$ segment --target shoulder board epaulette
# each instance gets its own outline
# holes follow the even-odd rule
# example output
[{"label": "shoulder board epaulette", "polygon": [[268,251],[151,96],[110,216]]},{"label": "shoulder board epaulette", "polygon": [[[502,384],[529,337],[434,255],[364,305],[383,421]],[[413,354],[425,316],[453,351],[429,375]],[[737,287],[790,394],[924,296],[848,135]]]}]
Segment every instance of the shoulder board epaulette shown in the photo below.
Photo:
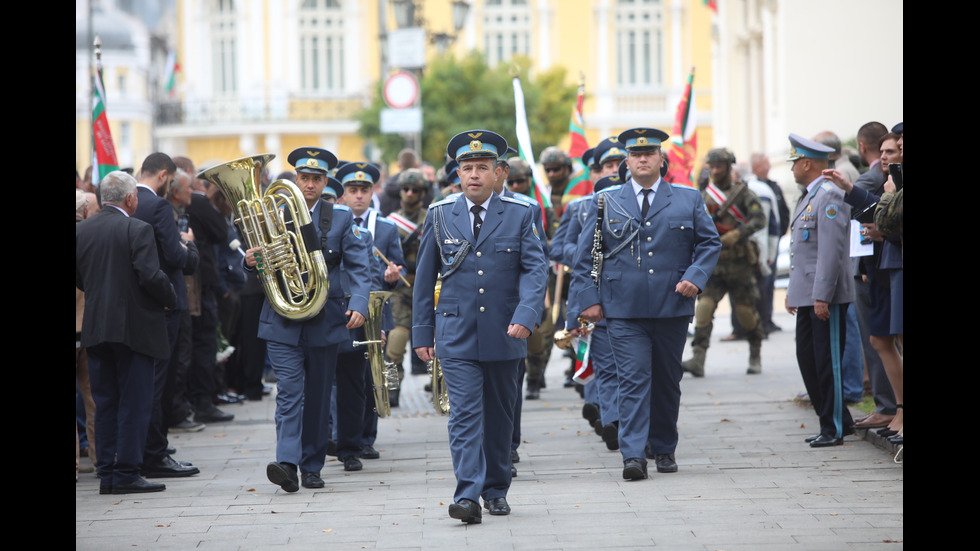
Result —
[{"label": "shoulder board epaulette", "polygon": [[395,223],[385,217],[380,217],[380,216],[375,220],[382,222],[384,222],[393,226],[397,226]]},{"label": "shoulder board epaulette", "polygon": [[528,202],[511,197],[502,196],[499,198],[503,201],[528,207],[532,206]]},{"label": "shoulder board epaulette", "polygon": [[834,183],[828,182],[823,182],[820,187],[825,190],[827,191],[831,191],[836,187]]},{"label": "shoulder board epaulette", "polygon": [[429,209],[430,210],[435,207],[454,203],[463,193],[459,192],[450,195],[444,199],[440,201],[430,204]]},{"label": "shoulder board epaulette", "polygon": [[335,209],[333,210],[341,210],[350,211],[350,209],[347,205],[339,204],[335,203],[333,208]]},{"label": "shoulder board epaulette", "polygon": [[690,186],[685,185],[681,184],[671,183],[671,187],[678,189],[684,189],[694,191],[700,193],[700,190],[697,189]]},{"label": "shoulder board epaulette", "polygon": [[588,194],[590,195],[583,196],[575,199],[569,202],[566,206],[566,208],[574,204],[575,204],[591,200],[593,198],[593,194]]},{"label": "shoulder board epaulette", "polygon": [[533,206],[539,206],[539,203],[533,198],[524,194],[518,193],[513,193],[513,198],[523,201],[527,202]]},{"label": "shoulder board epaulette", "polygon": [[617,185],[616,185],[605,188],[599,191],[598,193],[605,193],[618,190],[622,188],[624,186],[621,184]]}]

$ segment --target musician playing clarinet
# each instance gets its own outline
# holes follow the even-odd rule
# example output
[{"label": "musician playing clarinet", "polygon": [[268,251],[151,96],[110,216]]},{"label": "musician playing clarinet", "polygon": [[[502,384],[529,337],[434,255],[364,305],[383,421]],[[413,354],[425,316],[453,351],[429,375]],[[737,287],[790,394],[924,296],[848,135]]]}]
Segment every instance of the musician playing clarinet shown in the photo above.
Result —
[{"label": "musician playing clarinet", "polygon": [[[661,145],[669,135],[654,128],[634,128],[621,133],[617,140],[625,145],[631,178],[625,183],[607,188],[594,195],[579,241],[573,271],[574,300],[581,308],[581,318],[595,322],[605,319],[610,340],[618,344],[612,349],[619,372],[620,387],[618,440],[624,462],[623,479],[638,480],[647,478],[647,458],[655,459],[658,472],[676,472],[675,450],[678,440],[677,423],[680,398],[681,362],[688,326],[694,313],[696,295],[701,292],[719,257],[721,242],[698,189],[666,183],[659,172],[664,161]],[[603,198],[603,223],[597,227],[598,198]],[[602,258],[596,259],[593,249],[597,244]],[[577,326],[576,320],[568,320],[568,328]]]}]

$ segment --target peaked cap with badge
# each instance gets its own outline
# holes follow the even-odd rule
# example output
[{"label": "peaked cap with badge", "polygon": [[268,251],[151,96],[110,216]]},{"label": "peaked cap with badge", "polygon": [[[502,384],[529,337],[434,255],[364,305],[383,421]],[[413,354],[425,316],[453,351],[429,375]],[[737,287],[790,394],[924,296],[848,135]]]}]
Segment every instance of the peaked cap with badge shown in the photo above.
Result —
[{"label": "peaked cap with badge", "polygon": [[834,149],[796,134],[790,133],[789,138],[791,149],[787,161],[794,161],[802,158],[823,159],[829,159],[829,155],[834,151]]},{"label": "peaked cap with badge", "polygon": [[617,139],[625,147],[628,152],[637,151],[652,151],[661,147],[662,143],[669,138],[669,134],[659,129],[639,127],[627,130],[618,135]]},{"label": "peaked cap with badge", "polygon": [[459,133],[450,140],[447,147],[447,155],[458,162],[469,159],[482,158],[490,158],[496,161],[498,157],[507,155],[508,146],[506,140],[498,134],[488,130],[475,129]]},{"label": "peaked cap with badge", "polygon": [[352,185],[361,185],[372,186],[380,179],[380,173],[379,169],[369,162],[349,162],[339,168],[335,176],[343,186]]},{"label": "peaked cap with badge", "polygon": [[312,147],[303,147],[293,150],[287,157],[288,162],[295,167],[297,173],[323,174],[326,175],[338,164],[338,159],[333,153],[325,149]]}]

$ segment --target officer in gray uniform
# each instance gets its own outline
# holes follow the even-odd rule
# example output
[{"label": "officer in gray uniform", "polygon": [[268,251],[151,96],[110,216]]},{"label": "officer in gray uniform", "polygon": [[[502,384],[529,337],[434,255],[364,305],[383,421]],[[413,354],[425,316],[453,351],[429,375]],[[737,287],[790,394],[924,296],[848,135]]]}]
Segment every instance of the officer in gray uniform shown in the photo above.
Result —
[{"label": "officer in gray uniform", "polygon": [[[597,322],[605,318],[610,341],[617,343],[613,353],[620,374],[619,443],[624,462],[623,479],[637,480],[647,478],[645,447],[648,442],[659,472],[675,472],[677,467],[674,454],[678,439],[677,424],[682,374],[681,357],[695,304],[695,296],[703,289],[718,259],[721,246],[719,236],[697,189],[667,184],[659,175],[664,160],[660,145],[669,135],[654,128],[635,128],[621,133],[617,139],[626,146],[631,179],[624,185],[607,188],[594,196],[580,239],[572,276],[577,295],[569,298],[581,307],[584,320]],[[604,204],[598,233],[586,228],[596,228],[600,198]],[[577,327],[577,321],[569,318],[567,327]]]},{"label": "officer in gray uniform", "polygon": [[797,357],[803,381],[820,421],[820,433],[806,439],[812,448],[842,445],[844,435],[854,434],[853,421],[843,398],[841,367],[845,338],[845,318],[847,307],[854,298],[854,285],[849,258],[849,233],[850,207],[845,203],[843,191],[822,175],[822,171],[828,168],[831,148],[794,134],[790,134],[792,170],[796,183],[805,188],[790,222],[790,253],[792,259],[786,301],[787,311],[797,316],[796,333]]},{"label": "officer in gray uniform", "polygon": [[[483,129],[460,133],[449,142],[447,153],[458,161],[463,193],[430,205],[420,241],[413,301],[413,346],[422,360],[429,361],[439,354],[450,401],[449,437],[457,486],[449,515],[471,525],[482,521],[481,496],[491,515],[509,515],[506,495],[511,483],[511,443],[520,359],[526,356],[526,340],[541,317],[548,268],[541,242],[543,238],[534,226],[534,212],[529,203],[499,196],[492,191],[498,174],[497,156],[508,148],[505,140],[497,134]],[[437,278],[442,280],[438,304],[433,293]]]}]

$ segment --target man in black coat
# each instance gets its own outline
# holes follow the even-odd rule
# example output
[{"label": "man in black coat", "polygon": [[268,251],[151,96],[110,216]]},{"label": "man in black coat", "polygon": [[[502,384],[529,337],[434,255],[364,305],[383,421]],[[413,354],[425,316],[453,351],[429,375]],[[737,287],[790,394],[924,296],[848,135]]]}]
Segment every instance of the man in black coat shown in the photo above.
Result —
[{"label": "man in black coat", "polygon": [[118,171],[106,176],[100,187],[104,208],[96,215],[76,225],[76,287],[86,293],[85,311],[80,344],[88,350],[92,389],[97,407],[97,468],[101,479],[100,494],[115,494],[162,491],[166,486],[146,480],[139,474],[150,417],[154,384],[154,361],[169,356],[165,310],[175,308],[177,303],[175,291],[167,276],[160,270],[152,226],[132,217],[138,205],[136,181],[126,173]]}]

